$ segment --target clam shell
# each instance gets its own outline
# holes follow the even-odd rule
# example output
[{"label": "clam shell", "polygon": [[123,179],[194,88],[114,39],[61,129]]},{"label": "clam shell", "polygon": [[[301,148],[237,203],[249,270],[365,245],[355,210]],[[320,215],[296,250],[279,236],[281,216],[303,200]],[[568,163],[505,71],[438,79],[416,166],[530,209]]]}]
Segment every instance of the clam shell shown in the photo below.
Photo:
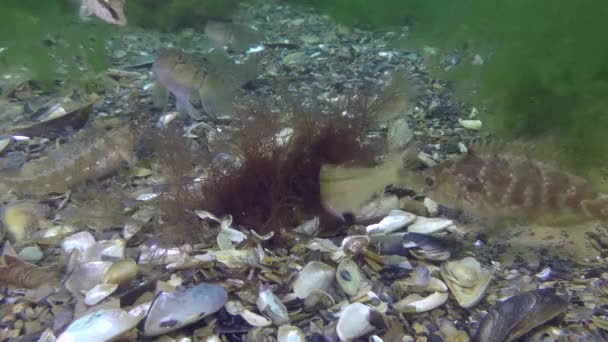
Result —
[{"label": "clam shell", "polygon": [[345,259],[340,262],[337,268],[336,277],[338,283],[345,293],[351,296],[355,295],[359,290],[361,286],[363,281],[363,277],[357,265],[353,260],[349,259]]},{"label": "clam shell", "polygon": [[448,292],[433,292],[433,293],[424,298],[417,294],[413,294],[406,297],[401,300],[393,305],[393,308],[398,311],[406,313],[417,313],[429,311],[434,309],[442,305],[447,301],[448,297]]},{"label": "clam shell", "polygon": [[213,284],[203,283],[189,289],[168,293],[162,292],[157,296],[151,306],[144,325],[144,335],[149,337],[161,335],[198,321],[218,311],[226,304],[228,297],[226,290],[221,286]]},{"label": "clam shell", "polygon": [[492,278],[495,268],[490,269],[482,267],[478,261],[471,257],[466,257],[464,259],[446,262],[441,265],[441,273],[450,290],[454,295],[460,306],[464,308],[470,308],[476,305],[483,297]]},{"label": "clam shell", "polygon": [[336,327],[336,331],[340,340],[343,341],[350,341],[376,330],[370,323],[370,316],[372,313],[373,309],[361,303],[356,302],[345,306],[342,311]]},{"label": "clam shell", "polygon": [[136,276],[138,271],[138,267],[135,261],[130,259],[126,259],[115,262],[103,273],[102,280],[103,283],[116,284],[120,285],[129,281]]},{"label": "clam shell", "polygon": [[335,271],[333,267],[324,263],[316,261],[312,261],[307,264],[299,273],[297,278],[293,286],[296,297],[304,299],[312,292],[316,290],[326,291],[331,285],[335,277]]},{"label": "clam shell", "polygon": [[260,292],[256,301],[256,304],[260,312],[271,318],[274,323],[278,325],[283,324],[289,322],[289,315],[288,311],[286,307],[280,300],[269,288]]},{"label": "clam shell", "polygon": [[513,341],[535,328],[552,319],[567,309],[569,305],[567,301],[545,290],[534,290],[511,297],[503,302],[496,303],[489,311],[480,324],[473,342],[486,342]]},{"label": "clam shell", "polygon": [[84,300],[87,305],[91,306],[97,304],[110,295],[118,288],[118,284],[99,284],[94,287],[87,292]]},{"label": "clam shell", "polygon": [[132,316],[120,309],[103,309],[82,317],[71,323],[63,333],[58,337],[57,342],[101,341],[108,341],[116,338],[135,327],[142,318]]},{"label": "clam shell", "polygon": [[112,262],[106,261],[92,261],[78,264],[70,274],[66,280],[65,285],[67,289],[73,292],[78,293],[86,292],[102,282],[102,278],[105,272],[112,266]]},{"label": "clam shell", "polygon": [[291,325],[281,325],[278,329],[277,342],[306,342],[306,337],[303,331],[299,327]]},{"label": "clam shell", "polygon": [[388,216],[384,217],[379,223],[368,225],[366,228],[367,233],[371,235],[382,234],[387,234],[396,231],[405,227],[416,219],[416,215],[404,211],[398,210],[391,210]]},{"label": "clam shell", "polygon": [[412,225],[409,226],[407,230],[409,232],[424,234],[433,234],[442,231],[446,229],[453,224],[452,220],[441,218],[430,218],[418,216]]}]

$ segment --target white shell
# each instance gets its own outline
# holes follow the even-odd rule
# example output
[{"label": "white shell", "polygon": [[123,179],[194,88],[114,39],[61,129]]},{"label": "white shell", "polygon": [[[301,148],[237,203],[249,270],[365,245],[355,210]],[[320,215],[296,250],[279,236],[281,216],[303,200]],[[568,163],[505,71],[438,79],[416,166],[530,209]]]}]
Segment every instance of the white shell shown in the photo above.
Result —
[{"label": "white shell", "polygon": [[104,341],[112,340],[135,327],[141,319],[130,315],[120,309],[102,309],[82,317],[71,323],[63,333],[58,337],[57,342]]},{"label": "white shell", "polygon": [[289,315],[288,311],[286,307],[274,293],[269,289],[265,289],[259,293],[256,304],[260,312],[271,318],[273,322],[278,325],[283,324],[289,322]]},{"label": "white shell", "polygon": [[112,266],[112,262],[106,261],[92,261],[78,264],[65,281],[65,285],[68,290],[78,293],[85,292],[91,289],[102,282],[102,278],[105,272]]},{"label": "white shell", "polygon": [[92,234],[86,231],[84,231],[72,235],[64,239],[63,244],[62,242],[62,247],[67,255],[73,249],[77,249],[82,257],[85,255],[85,251],[95,243],[95,239]]},{"label": "white shell", "polygon": [[371,308],[361,303],[355,302],[344,307],[341,313],[336,327],[336,331],[340,340],[343,341],[351,341],[372,331],[375,329],[369,322],[369,317],[372,310]]},{"label": "white shell", "polygon": [[360,271],[358,266],[353,260],[349,259],[345,259],[340,262],[337,268],[336,274],[336,278],[338,283],[345,293],[351,296],[357,294],[363,282],[363,276]]},{"label": "white shell", "polygon": [[391,210],[388,217],[387,216],[378,223],[367,226],[366,229],[367,233],[371,235],[382,234],[387,234],[398,230],[405,227],[416,219],[416,215],[404,211],[398,210]]},{"label": "white shell", "polygon": [[446,229],[453,224],[452,220],[441,218],[429,218],[420,216],[416,218],[414,223],[407,228],[408,232],[424,234],[428,235],[442,231]]},{"label": "white shell", "polygon": [[297,278],[293,286],[294,292],[298,298],[306,298],[312,291],[317,290],[326,291],[332,284],[335,277],[335,271],[333,267],[321,262],[313,261],[307,264],[299,273]]},{"label": "white shell", "polygon": [[429,311],[434,309],[440,306],[446,302],[448,298],[448,292],[433,292],[433,293],[424,298],[417,294],[413,294],[406,297],[393,305],[393,308],[398,311],[406,313],[417,313]]},{"label": "white shell", "polygon": [[281,325],[278,330],[277,338],[277,342],[305,342],[306,338],[304,333],[299,327],[291,325]]},{"label": "white shell", "polygon": [[468,119],[462,120],[464,119],[458,119],[458,121],[463,127],[474,130],[480,130],[482,126],[482,121],[480,120],[472,120]]},{"label": "white shell", "polygon": [[87,292],[84,300],[86,305],[92,306],[97,304],[110,295],[118,288],[118,284],[99,284],[94,287]]},{"label": "white shell", "polygon": [[203,283],[189,289],[168,293],[162,292],[157,296],[151,306],[144,325],[144,335],[149,337],[161,335],[198,321],[216,312],[222,308],[227,301],[228,296],[226,290],[219,285]]},{"label": "white shell", "polygon": [[441,274],[450,290],[454,295],[460,306],[464,308],[470,308],[479,303],[485,293],[492,278],[495,268],[488,268],[482,267],[480,263],[472,257],[467,257],[463,259],[446,262],[441,266]]},{"label": "white shell", "polygon": [[239,245],[242,242],[246,240],[248,236],[240,231],[232,228],[227,227],[221,229],[216,239],[219,247],[222,250],[235,250],[235,245]]}]

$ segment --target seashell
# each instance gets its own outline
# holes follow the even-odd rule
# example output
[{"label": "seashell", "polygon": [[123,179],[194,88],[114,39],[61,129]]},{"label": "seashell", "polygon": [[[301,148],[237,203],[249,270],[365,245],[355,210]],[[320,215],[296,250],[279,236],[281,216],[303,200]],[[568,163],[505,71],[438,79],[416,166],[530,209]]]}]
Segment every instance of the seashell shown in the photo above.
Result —
[{"label": "seashell", "polygon": [[318,217],[313,218],[313,219],[306,221],[298,226],[293,231],[300,234],[311,237],[316,236],[319,231],[320,223],[320,221]]},{"label": "seashell", "polygon": [[349,251],[355,254],[360,254],[365,252],[371,241],[370,237],[366,235],[356,235],[352,236],[348,236],[344,238],[340,247],[344,251]]},{"label": "seashell", "polygon": [[294,292],[298,298],[305,299],[312,291],[316,290],[327,291],[332,284],[335,277],[335,271],[333,267],[324,263],[316,261],[311,261],[299,272],[298,276],[293,285]]},{"label": "seashell", "polygon": [[236,301],[228,301],[225,305],[226,311],[230,314],[235,316],[240,315],[246,322],[255,327],[265,327],[269,326],[273,323],[266,318],[251,311],[246,309],[240,302]]},{"label": "seashell", "polygon": [[86,293],[84,301],[86,305],[92,306],[97,304],[110,295],[118,288],[118,284],[99,284],[91,289]]},{"label": "seashell", "polygon": [[289,315],[288,311],[286,307],[274,293],[269,289],[265,289],[259,293],[256,304],[261,313],[271,318],[273,322],[278,325],[283,324],[289,322]]},{"label": "seashell", "polygon": [[194,256],[194,259],[199,261],[206,262],[217,261],[225,265],[230,268],[244,267],[253,266],[259,266],[259,258],[256,249],[250,248],[249,249],[237,250],[215,251],[210,251],[203,255],[198,255]]},{"label": "seashell", "polygon": [[442,231],[446,229],[453,224],[452,220],[441,218],[430,218],[418,216],[412,225],[409,226],[407,230],[409,232],[430,235]]},{"label": "seashell", "polygon": [[226,304],[228,297],[226,290],[221,286],[213,284],[202,283],[194,287],[185,290],[168,293],[163,291],[157,296],[151,305],[149,312],[144,324],[144,335],[149,337],[161,335],[178,329],[182,327],[196,322],[218,311]]},{"label": "seashell", "polygon": [[360,271],[356,263],[350,259],[345,259],[340,262],[337,268],[336,274],[336,278],[338,283],[345,293],[351,296],[357,294],[362,284],[363,280],[363,276]]},{"label": "seashell", "polygon": [[69,275],[65,282],[65,287],[73,293],[80,293],[88,291],[97,285],[103,282],[102,278],[106,271],[112,266],[112,262],[108,261],[92,261],[90,262],[85,262],[77,264],[73,271]]},{"label": "seashell", "polygon": [[131,280],[136,276],[138,271],[138,267],[135,261],[130,259],[126,259],[115,262],[103,273],[102,278],[102,282],[104,283],[121,285]]},{"label": "seashell", "polygon": [[4,138],[0,139],[0,152],[1,154],[4,150],[10,143],[12,139],[10,138]]},{"label": "seashell", "polygon": [[546,290],[534,290],[516,295],[504,301],[498,303],[489,309],[488,313],[481,322],[475,336],[472,340],[474,342],[488,342],[511,341],[516,340],[531,330],[547,322],[563,312],[568,308],[568,302],[554,294]]},{"label": "seashell", "polygon": [[247,235],[237,230],[232,228],[227,227],[221,229],[216,239],[219,247],[222,250],[235,250],[235,244],[237,245],[245,241],[248,237]]},{"label": "seashell", "polygon": [[44,255],[43,254],[42,250],[36,245],[24,248],[19,252],[18,256],[23,260],[27,262],[36,263],[42,259]]},{"label": "seashell", "polygon": [[443,240],[424,234],[414,233],[408,232],[404,237],[404,247],[410,248],[409,252],[415,257],[419,259],[424,259],[436,261],[442,261],[450,258],[451,254]]},{"label": "seashell", "polygon": [[336,305],[336,303],[333,297],[326,292],[319,290],[314,290],[305,298],[303,304],[304,308],[308,310],[319,309],[319,310],[328,309]]},{"label": "seashell", "polygon": [[106,341],[115,339],[136,326],[142,318],[131,316],[121,309],[102,309],[82,317],[72,322],[62,334],[57,338],[57,342],[101,341]]},{"label": "seashell", "polygon": [[441,274],[453,294],[461,307],[466,308],[470,308],[476,305],[481,300],[491,281],[495,268],[490,269],[482,267],[480,263],[475,259],[471,257],[467,257],[461,260],[449,261],[441,265]]},{"label": "seashell", "polygon": [[299,327],[291,325],[286,324],[279,326],[277,336],[277,342],[305,342],[306,338],[305,334]]},{"label": "seashell", "polygon": [[426,292],[430,291],[437,292],[447,292],[448,288],[444,282],[437,278],[431,276],[428,268],[424,265],[420,265],[414,269],[412,276],[406,279],[394,281],[391,287],[403,293],[414,292]]},{"label": "seashell", "polygon": [[408,313],[417,313],[429,311],[434,309],[442,305],[447,301],[448,297],[448,292],[433,292],[433,293],[424,298],[417,294],[412,294],[404,298],[398,302],[393,304],[393,308],[399,312]]},{"label": "seashell", "polygon": [[408,213],[404,211],[398,210],[390,210],[389,215],[382,219],[379,223],[375,224],[368,225],[366,228],[367,233],[371,235],[382,234],[387,234],[398,230],[404,227],[413,222],[416,218],[415,214]]},{"label": "seashell", "polygon": [[177,262],[181,258],[191,250],[188,245],[181,248],[171,248],[167,249],[159,247],[158,245],[154,245],[150,247],[143,245],[139,247],[142,249],[138,262],[141,264],[164,265]]},{"label": "seashell", "polygon": [[474,130],[480,130],[482,126],[482,121],[480,120],[462,119],[458,119],[459,124],[466,128]]},{"label": "seashell", "polygon": [[126,241],[122,239],[114,239],[112,240],[106,240],[97,242],[92,245],[84,250],[84,256],[83,261],[111,260],[117,260],[124,259],[126,246]]},{"label": "seashell", "polygon": [[93,260],[84,260],[84,257],[86,250],[95,244],[95,239],[92,234],[86,231],[84,231],[72,235],[66,238],[62,243],[62,247],[66,254],[70,254],[71,250],[74,249],[78,250],[79,254],[78,254],[82,259],[79,261],[97,261],[101,259]]},{"label": "seashell", "polygon": [[56,225],[46,229],[42,229],[31,234],[31,238],[37,243],[45,245],[54,245],[58,243],[60,239],[70,234],[77,232],[78,228],[74,226],[70,225]]},{"label": "seashell", "polygon": [[341,341],[350,341],[358,338],[375,330],[374,326],[370,325],[370,317],[373,311],[370,307],[361,303],[353,303],[344,307],[340,315],[336,328],[337,335]]},{"label": "seashell", "polygon": [[50,106],[41,109],[33,115],[39,117],[38,121],[19,126],[12,127],[9,132],[14,135],[20,135],[34,137],[47,137],[52,136],[69,126],[75,129],[81,128],[87,121],[90,113],[95,102],[91,102],[82,104],[68,103],[70,109],[64,109],[65,103],[56,103]]}]

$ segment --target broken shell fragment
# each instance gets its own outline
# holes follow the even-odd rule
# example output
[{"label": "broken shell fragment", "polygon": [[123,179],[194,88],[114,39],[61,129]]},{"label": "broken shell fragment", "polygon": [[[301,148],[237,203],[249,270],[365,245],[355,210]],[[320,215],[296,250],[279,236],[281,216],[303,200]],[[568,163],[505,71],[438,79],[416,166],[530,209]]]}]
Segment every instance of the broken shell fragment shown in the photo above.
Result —
[{"label": "broken shell fragment", "polygon": [[475,342],[498,342],[515,340],[535,328],[547,322],[566,310],[568,307],[568,302],[547,290],[534,290],[516,295],[502,302],[495,304],[489,311],[482,321],[473,340]]},{"label": "broken shell fragment", "polygon": [[240,315],[246,322],[255,327],[266,327],[271,325],[272,321],[268,320],[267,318],[257,314],[245,308],[240,302],[236,301],[228,301],[225,305],[226,311],[230,314],[234,316]]},{"label": "broken shell fragment", "polygon": [[404,235],[404,247],[410,248],[409,252],[415,257],[419,259],[424,259],[436,261],[443,261],[449,259],[451,254],[443,240],[425,234],[413,233],[408,233]]},{"label": "broken shell fragment", "polygon": [[408,232],[424,234],[430,235],[444,230],[453,224],[452,220],[441,218],[429,218],[421,216],[418,216],[412,225],[407,228]]},{"label": "broken shell fragment", "polygon": [[248,236],[245,234],[237,230],[232,228],[227,227],[221,229],[216,239],[219,247],[222,250],[235,250],[235,245],[239,245],[242,242],[246,240]]},{"label": "broken shell fragment", "polygon": [[482,298],[492,278],[495,268],[488,269],[484,267],[475,259],[471,257],[467,257],[461,260],[449,261],[441,265],[441,274],[446,283],[461,307],[466,308],[470,308],[476,305]]},{"label": "broken shell fragment", "polygon": [[299,327],[285,324],[286,325],[281,325],[278,329],[277,342],[306,342],[306,337],[303,331]]},{"label": "broken shell fragment", "polygon": [[119,287],[115,284],[99,284],[94,287],[87,292],[84,300],[87,305],[91,306],[97,304],[110,295]]},{"label": "broken shell fragment", "polygon": [[374,326],[371,325],[370,321],[370,317],[373,313],[373,309],[368,306],[361,303],[355,302],[344,307],[340,315],[336,328],[337,335],[341,341],[351,341],[375,330]]},{"label": "broken shell fragment", "polygon": [[[84,257],[85,251],[95,244],[95,239],[92,234],[86,231],[81,232],[77,233],[70,236],[65,239],[62,244],[62,247],[66,254],[70,253],[73,248],[79,251],[79,256]],[[83,259],[80,261],[97,261],[101,259],[93,260],[87,260]]]},{"label": "broken shell fragment", "polygon": [[155,299],[151,306],[144,325],[144,334],[149,337],[161,335],[198,321],[218,311],[226,304],[228,297],[226,290],[221,286],[213,284],[203,283],[189,289],[169,293],[161,292]]},{"label": "broken shell fragment", "polygon": [[399,210],[391,210],[388,216],[384,217],[379,223],[369,225],[366,228],[367,233],[371,235],[382,234],[387,234],[398,230],[405,227],[416,219],[416,215]]},{"label": "broken shell fragment", "polygon": [[259,293],[256,304],[261,313],[271,318],[273,322],[278,325],[283,324],[289,322],[289,315],[288,311],[286,307],[274,293],[269,289],[265,289]]},{"label": "broken shell fragment", "polygon": [[103,283],[113,284],[117,284],[119,285],[128,282],[136,276],[138,271],[138,267],[135,261],[130,259],[126,259],[115,262],[103,273],[102,280]]},{"label": "broken shell fragment", "polygon": [[296,280],[293,286],[294,292],[298,298],[305,299],[312,291],[317,290],[326,291],[331,285],[335,277],[335,272],[334,268],[324,263],[316,261],[311,261],[300,271]]},{"label": "broken shell fragment", "polygon": [[88,291],[102,282],[102,278],[105,272],[112,266],[112,262],[106,261],[92,261],[78,264],[70,274],[66,280],[65,285],[67,289],[74,293],[80,293]]},{"label": "broken shell fragment", "polygon": [[65,331],[58,337],[57,342],[99,341],[108,341],[116,338],[135,327],[141,319],[140,317],[131,316],[121,309],[102,309],[82,317],[71,323]]},{"label": "broken shell fragment", "polygon": [[393,308],[399,312],[408,313],[417,313],[429,311],[434,309],[442,305],[447,301],[448,297],[448,292],[433,292],[433,293],[424,298],[417,294],[412,294],[404,298],[397,303],[393,304]]},{"label": "broken shell fragment", "polygon": [[338,283],[345,293],[351,296],[355,295],[359,290],[361,286],[363,281],[363,277],[357,265],[353,260],[349,259],[345,259],[340,262],[337,268],[336,277]]}]

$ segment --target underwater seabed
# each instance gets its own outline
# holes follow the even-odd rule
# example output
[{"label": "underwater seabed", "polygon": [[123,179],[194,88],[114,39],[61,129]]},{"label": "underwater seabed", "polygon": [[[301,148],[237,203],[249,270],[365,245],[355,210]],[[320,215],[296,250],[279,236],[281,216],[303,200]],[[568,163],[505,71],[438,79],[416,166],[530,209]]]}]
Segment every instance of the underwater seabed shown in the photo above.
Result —
[{"label": "underwater seabed", "polygon": [[507,224],[494,228],[482,227],[474,225],[464,227],[471,237],[483,236],[483,242],[494,260],[498,261],[505,265],[511,265],[515,262],[521,263],[522,261],[532,268],[538,267],[541,261],[546,262],[550,260],[565,260],[583,264],[596,259],[601,255],[603,247],[596,242],[597,236],[606,236],[606,229],[600,222],[588,222],[564,226],[552,226],[540,224]]},{"label": "underwater seabed", "polygon": [[[86,33],[65,36],[53,31],[40,47],[54,57],[40,62],[49,81],[43,84],[24,66],[0,72],[0,214],[2,246],[0,261],[0,340],[66,341],[290,341],[424,341],[467,342],[606,340],[608,335],[607,230],[600,222],[549,224],[523,220],[492,220],[504,208],[556,212],[568,207],[585,209],[586,218],[601,219],[605,199],[572,173],[525,156],[513,144],[482,147],[478,142],[487,128],[483,115],[456,100],[450,83],[429,72],[426,53],[389,48],[394,40],[408,42],[413,31],[404,25],[389,33],[344,26],[310,8],[294,6],[288,1],[253,0],[235,7],[234,16],[210,22],[203,7],[188,11],[197,1],[174,0],[152,6],[162,13],[144,15],[153,0],[127,0],[127,26],[114,27],[108,19],[65,23],[72,30],[89,24],[101,45],[71,54]],[[87,64],[84,52],[101,54],[103,44],[112,63]],[[124,1],[87,2],[110,17],[110,8]],[[0,44],[0,65],[5,53],[23,53]],[[59,20],[66,10],[62,6],[52,13]],[[48,26],[42,19],[31,35]],[[464,208],[467,204],[479,214],[479,220]],[[182,23],[167,12],[188,17]],[[31,20],[19,6],[20,19]],[[73,84],[74,76],[87,79]]]}]

